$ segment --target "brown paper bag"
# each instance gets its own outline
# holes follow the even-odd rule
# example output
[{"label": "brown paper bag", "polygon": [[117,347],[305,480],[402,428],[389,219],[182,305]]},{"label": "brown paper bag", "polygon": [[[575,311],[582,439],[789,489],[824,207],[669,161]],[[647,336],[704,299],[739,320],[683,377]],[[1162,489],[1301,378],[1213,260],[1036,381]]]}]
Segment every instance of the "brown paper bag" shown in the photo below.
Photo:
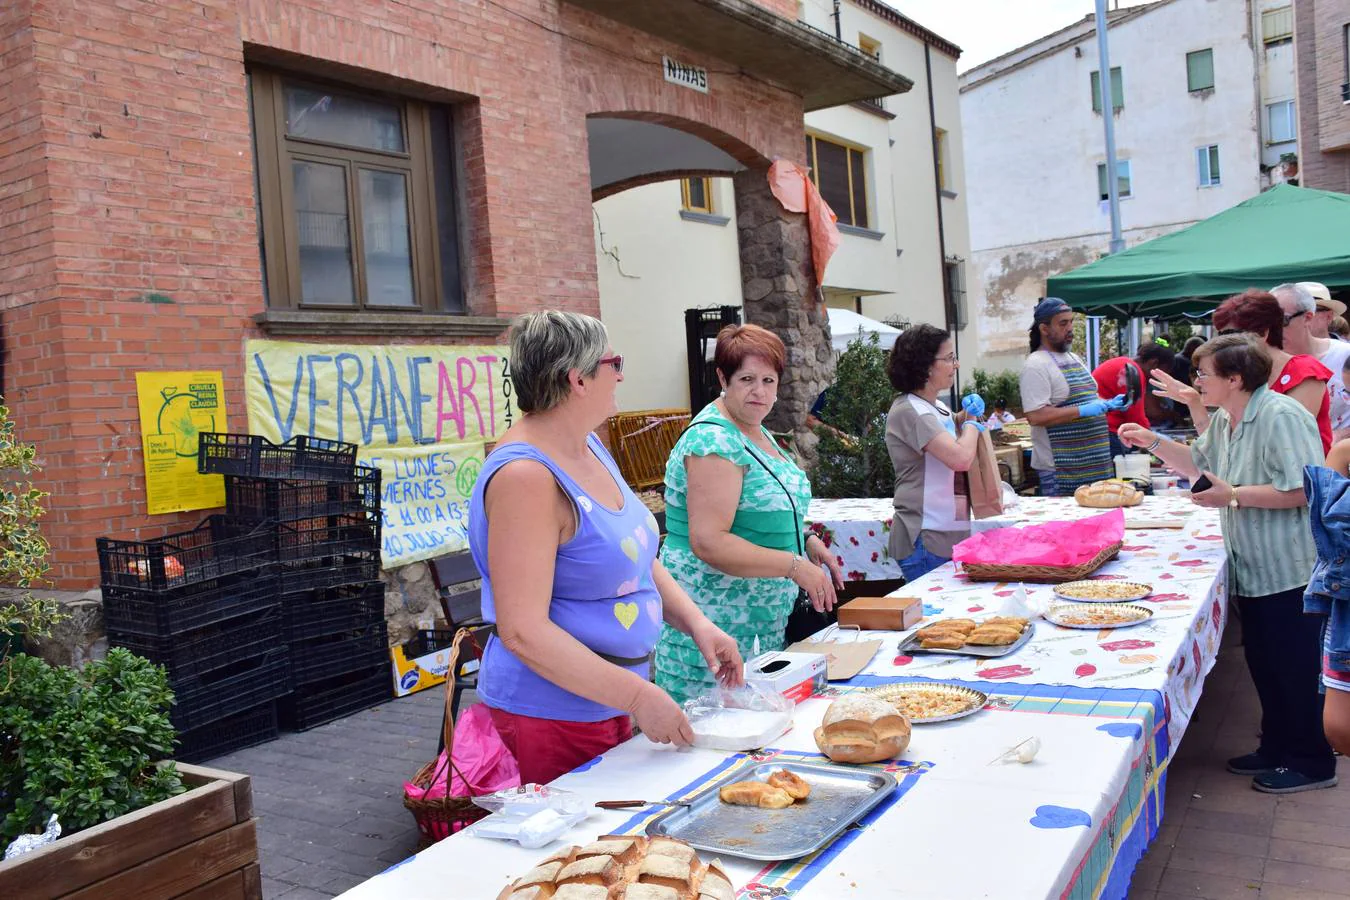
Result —
[{"label": "brown paper bag", "polygon": [[988,518],[1002,514],[1004,509],[1001,478],[1000,480],[994,445],[987,431],[982,431],[979,435],[974,462],[968,472],[969,500],[972,517],[978,519]]},{"label": "brown paper bag", "polygon": [[815,653],[824,654],[827,659],[827,681],[848,680],[862,671],[881,647],[883,642],[877,640],[831,642],[799,641],[788,646],[786,650],[792,652]]}]

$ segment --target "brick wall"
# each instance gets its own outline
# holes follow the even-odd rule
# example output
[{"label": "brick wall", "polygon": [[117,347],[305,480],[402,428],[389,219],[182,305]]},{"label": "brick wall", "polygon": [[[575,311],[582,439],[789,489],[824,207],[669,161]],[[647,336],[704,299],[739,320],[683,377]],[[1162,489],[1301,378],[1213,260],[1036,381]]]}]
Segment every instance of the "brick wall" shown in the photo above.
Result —
[{"label": "brick wall", "polygon": [[1344,0],[1295,0],[1295,43],[1299,129],[1299,177],[1301,186],[1350,193],[1350,106],[1341,101],[1341,85],[1347,79],[1343,27],[1350,22],[1350,9]]},{"label": "brick wall", "polygon": [[[133,375],[138,369],[223,369],[232,430],[246,429],[241,342],[257,334],[251,318],[263,309],[245,63],[264,62],[443,102],[455,102],[467,304],[473,314],[506,316],[547,305],[598,314],[585,116],[599,112],[635,115],[693,129],[746,161],[801,155],[801,99],[697,55],[551,0],[373,2],[360,0],[9,0],[0,10],[0,259],[9,370],[5,387],[23,439],[38,443],[51,510],[44,529],[52,543],[55,588],[82,589],[98,579],[93,537],[106,534],[150,536],[195,523],[203,513],[147,517]],[[707,95],[663,83],[659,56],[678,49],[679,56],[712,69],[718,89]],[[795,2],[764,2],[794,18]]]}]

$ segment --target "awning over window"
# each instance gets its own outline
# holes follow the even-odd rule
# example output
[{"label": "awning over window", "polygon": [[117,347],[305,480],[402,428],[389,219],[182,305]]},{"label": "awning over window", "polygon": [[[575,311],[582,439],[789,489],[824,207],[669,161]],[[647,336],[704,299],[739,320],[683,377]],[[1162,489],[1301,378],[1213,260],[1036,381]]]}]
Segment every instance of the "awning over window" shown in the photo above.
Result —
[{"label": "awning over window", "polygon": [[661,38],[740,66],[751,74],[802,95],[806,112],[904,92],[912,88],[912,81],[880,64],[854,47],[837,41],[831,36],[782,17],[749,0],[567,0],[572,4]]}]

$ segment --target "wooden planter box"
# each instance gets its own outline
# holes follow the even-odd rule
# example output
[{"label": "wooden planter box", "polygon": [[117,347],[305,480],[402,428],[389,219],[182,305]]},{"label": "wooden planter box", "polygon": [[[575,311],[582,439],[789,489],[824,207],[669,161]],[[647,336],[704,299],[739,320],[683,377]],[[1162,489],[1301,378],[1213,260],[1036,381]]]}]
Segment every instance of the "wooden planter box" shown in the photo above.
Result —
[{"label": "wooden planter box", "polygon": [[21,900],[132,898],[139,900],[186,898],[193,900],[259,900],[262,896],[249,776],[181,763],[176,764],[188,791],[175,797],[65,837],[48,846],[0,864],[0,899]]}]

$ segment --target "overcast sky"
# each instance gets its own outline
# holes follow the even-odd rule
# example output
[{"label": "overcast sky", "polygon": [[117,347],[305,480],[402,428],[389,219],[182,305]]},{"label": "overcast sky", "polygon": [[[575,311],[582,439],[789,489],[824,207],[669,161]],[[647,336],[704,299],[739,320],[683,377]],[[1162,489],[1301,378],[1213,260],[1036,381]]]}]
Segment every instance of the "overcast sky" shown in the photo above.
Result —
[{"label": "overcast sky", "polygon": [[[961,47],[963,52],[958,64],[959,71],[964,71],[1070,24],[1095,11],[1094,0],[884,0],[903,14]],[[1142,0],[1118,0],[1120,8],[1136,5]],[[1108,0],[1108,9],[1116,1]]]}]

